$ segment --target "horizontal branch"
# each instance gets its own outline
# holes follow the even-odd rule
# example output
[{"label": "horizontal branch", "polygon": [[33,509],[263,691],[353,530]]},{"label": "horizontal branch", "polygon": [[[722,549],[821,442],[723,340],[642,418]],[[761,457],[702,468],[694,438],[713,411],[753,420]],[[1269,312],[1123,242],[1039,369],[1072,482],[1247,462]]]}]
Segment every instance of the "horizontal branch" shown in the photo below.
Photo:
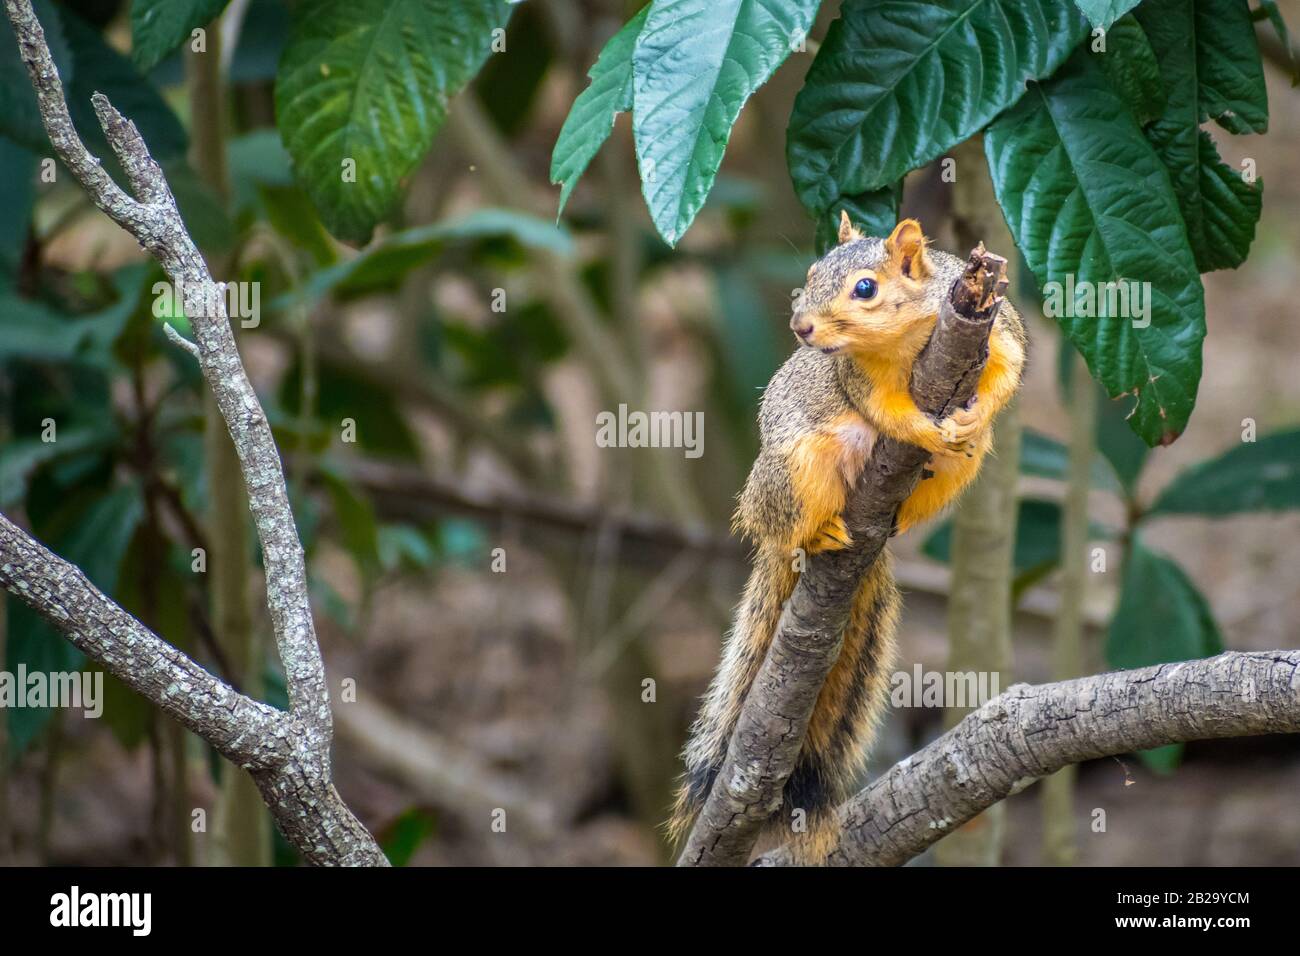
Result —
[{"label": "horizontal branch", "polygon": [[[588,502],[527,487],[488,487],[451,478],[442,478],[415,467],[357,458],[340,463],[345,473],[369,495],[381,516],[390,520],[424,521],[450,512],[483,521],[520,520],[535,528],[583,538],[598,528],[611,529],[622,537],[621,560],[658,568],[682,550],[697,551],[707,558],[745,564],[751,551],[739,538],[719,529],[672,520],[647,511],[611,507],[608,503]],[[950,570],[930,560],[894,560],[896,583],[910,595],[922,594],[942,598],[948,594]],[[1042,620],[1055,620],[1060,602],[1054,591],[1039,585],[1021,597],[1015,611]],[[1109,618],[1091,606],[1084,611],[1088,627],[1103,628]]]},{"label": "horizontal branch", "polygon": [[[839,808],[841,835],[827,863],[842,866],[886,866],[902,864],[995,803],[1066,766],[1084,761],[1193,740],[1300,732],[1300,650],[1249,653],[1231,652],[1212,658],[1110,673],[1044,685],[1015,685],[962,720],[956,727],[894,766]],[[759,858],[760,865],[789,865],[793,857],[782,847]]]}]

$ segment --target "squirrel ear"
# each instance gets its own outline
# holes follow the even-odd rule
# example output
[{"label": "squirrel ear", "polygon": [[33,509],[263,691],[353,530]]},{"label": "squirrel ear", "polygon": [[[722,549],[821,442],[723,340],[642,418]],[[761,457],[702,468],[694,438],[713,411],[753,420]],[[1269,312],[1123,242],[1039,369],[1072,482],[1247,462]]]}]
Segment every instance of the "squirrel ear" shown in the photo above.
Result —
[{"label": "squirrel ear", "polygon": [[863,234],[853,226],[848,214],[846,210],[842,209],[841,212],[838,234],[838,241],[841,245],[846,242],[863,238]]},{"label": "squirrel ear", "polygon": [[930,271],[930,264],[925,253],[927,242],[919,224],[915,219],[906,219],[899,223],[886,241],[886,249],[890,260],[906,276],[916,279],[924,278]]}]

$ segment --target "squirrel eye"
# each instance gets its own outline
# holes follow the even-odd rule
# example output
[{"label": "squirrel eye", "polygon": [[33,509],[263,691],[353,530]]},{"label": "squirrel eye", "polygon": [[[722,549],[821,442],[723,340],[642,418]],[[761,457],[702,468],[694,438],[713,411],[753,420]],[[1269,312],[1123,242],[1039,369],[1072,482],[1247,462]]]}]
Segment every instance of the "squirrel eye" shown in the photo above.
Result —
[{"label": "squirrel eye", "polygon": [[877,294],[878,286],[875,280],[864,277],[857,282],[852,293],[853,297],[859,299],[868,299],[872,298]]}]

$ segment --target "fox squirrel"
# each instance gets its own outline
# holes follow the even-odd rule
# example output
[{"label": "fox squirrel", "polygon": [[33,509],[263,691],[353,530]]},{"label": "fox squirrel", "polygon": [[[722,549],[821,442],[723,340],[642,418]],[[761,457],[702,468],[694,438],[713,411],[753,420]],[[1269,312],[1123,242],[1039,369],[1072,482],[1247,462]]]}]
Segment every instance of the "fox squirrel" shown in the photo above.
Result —
[{"label": "fox squirrel", "polygon": [[[841,512],[879,433],[920,447],[932,453],[921,482],[897,512],[896,534],[940,512],[973,480],[992,444],[992,422],[1020,386],[1027,342],[1023,321],[1009,302],[1003,302],[990,335],[988,357],[971,404],[938,424],[918,408],[908,390],[913,363],[929,340],[942,302],[966,265],[962,259],[930,248],[917,221],[901,221],[887,239],[864,237],[842,212],[837,245],[810,268],[790,325],[803,345],[777,371],[762,396],[759,417],[762,448],[740,495],[732,526],[756,545],[753,568],[718,668],[684,751],[685,773],[667,829],[675,843],[685,838],[720,769],[745,698],[773,638],[784,605],[796,586],[801,555],[845,547],[852,543]],[[772,839],[791,840],[801,861],[818,862],[828,852],[833,808],[847,796],[863,766],[886,697],[900,603],[886,549],[857,586],[839,657],[819,694],[796,765],[784,788],[783,807],[770,826]],[[805,811],[804,828],[792,827],[797,809]]]}]

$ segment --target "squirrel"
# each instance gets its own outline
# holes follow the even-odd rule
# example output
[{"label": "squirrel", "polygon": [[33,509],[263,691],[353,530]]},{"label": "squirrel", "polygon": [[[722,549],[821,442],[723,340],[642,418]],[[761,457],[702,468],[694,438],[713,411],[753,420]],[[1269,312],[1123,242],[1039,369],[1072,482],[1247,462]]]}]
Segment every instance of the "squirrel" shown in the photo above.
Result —
[{"label": "squirrel", "polygon": [[[863,236],[842,210],[837,244],[808,270],[805,287],[796,299],[791,328],[801,345],[774,374],[759,404],[760,451],[738,500],[732,527],[755,545],[753,567],[723,653],[683,753],[685,770],[667,830],[675,845],[686,837],[720,770],[743,703],[774,636],[783,606],[794,590],[803,555],[848,547],[852,542],[841,513],[878,434],[919,446],[931,454],[919,485],[899,508],[893,533],[901,533],[942,511],[975,477],[992,446],[992,421],[1020,387],[1027,348],[1024,322],[1009,302],[1003,301],[990,334],[987,359],[971,403],[937,423],[919,408],[908,391],[913,363],[931,337],[941,304],[967,263],[955,256],[931,248],[916,219],[900,221],[887,239]],[[769,825],[767,837],[790,843],[800,863],[822,862],[834,842],[833,812],[861,774],[887,694],[888,673],[893,664],[900,599],[886,548],[857,585],[839,656],[819,694],[797,762],[784,788],[782,808]]]}]

